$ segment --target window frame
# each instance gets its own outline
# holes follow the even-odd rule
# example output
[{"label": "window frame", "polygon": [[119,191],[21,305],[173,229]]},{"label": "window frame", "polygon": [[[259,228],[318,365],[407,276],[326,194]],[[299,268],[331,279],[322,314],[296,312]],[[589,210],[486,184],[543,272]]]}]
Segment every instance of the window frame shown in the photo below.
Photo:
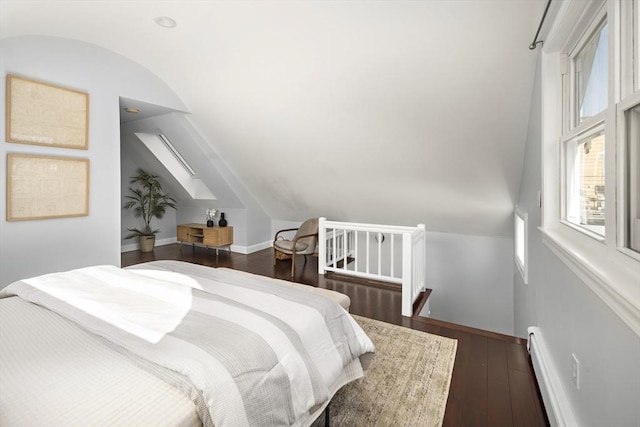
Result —
[{"label": "window frame", "polygon": [[[640,40],[630,40],[626,37],[621,37],[620,41],[621,69],[620,84],[621,98],[640,90]],[[620,24],[622,33],[629,32],[638,34],[640,31],[640,2],[636,0],[631,1],[622,1],[619,7],[620,13]]]},{"label": "window frame", "polygon": [[[590,2],[561,2],[553,12],[553,20],[544,43],[541,56],[542,117],[542,191],[543,197],[541,234],[543,244],[573,272],[640,337],[640,296],[637,273],[640,268],[640,259],[621,250],[618,243],[620,239],[621,216],[620,191],[627,191],[619,185],[623,179],[619,156],[621,140],[619,109],[630,99],[639,93],[640,67],[634,53],[631,70],[631,84],[624,85],[625,78],[629,79],[629,70],[625,76],[623,58],[636,50],[640,40],[636,23],[631,30],[622,15],[630,6],[628,0],[597,0]],[[564,141],[580,134],[600,122],[605,125],[605,197],[606,201],[605,238],[599,240],[563,222],[562,192],[565,182],[562,169]],[[571,128],[569,105],[562,101],[572,92],[567,79],[570,69],[569,55],[588,37],[584,34],[598,25],[603,14],[607,15],[608,35],[608,105],[606,110],[587,122]],[[640,0],[632,0],[633,16],[637,18]],[[624,50],[631,37],[633,49]]]},{"label": "window frame", "polygon": [[636,93],[640,90],[640,0],[635,0],[631,2],[631,6],[628,5],[623,7],[630,7],[632,12],[629,15],[633,16],[633,22],[628,31],[635,33],[635,39],[632,45],[633,57],[635,57],[635,61],[631,67],[635,77],[632,87]]},{"label": "window frame", "polygon": [[[559,213],[560,223],[600,243],[605,243],[610,227],[607,227],[606,208],[604,233],[601,234],[571,221],[567,218],[567,183],[567,155],[566,151],[567,143],[574,140],[583,138],[591,134],[597,128],[602,128],[605,135],[605,141],[615,139],[611,129],[610,122],[611,100],[613,89],[611,82],[613,74],[611,56],[613,41],[612,28],[616,28],[609,18],[611,14],[606,0],[599,4],[595,3],[596,8],[591,14],[587,13],[581,17],[587,20],[575,27],[572,35],[561,48],[562,60],[566,62],[561,72],[562,90],[560,99],[562,115],[562,131],[560,135],[560,162],[559,166],[560,176],[560,199]],[[604,25],[608,26],[609,33],[607,50],[608,54],[608,99],[607,106],[603,111],[579,124],[579,108],[576,97],[575,64],[575,58]],[[605,206],[611,206],[610,200],[614,200],[615,196],[612,185],[605,172]],[[605,165],[612,153],[606,148],[612,144],[605,143]],[[614,169],[606,166],[604,171]]]},{"label": "window frame", "polygon": [[[630,225],[626,216],[631,214],[631,210],[627,196],[631,190],[628,184],[628,176],[631,171],[632,167],[629,163],[628,154],[628,146],[629,142],[628,133],[627,112],[635,109],[640,108],[640,90],[635,93],[627,97],[617,105],[617,126],[619,130],[618,136],[617,147],[618,160],[617,167],[618,174],[617,179],[617,197],[619,204],[619,208],[617,214],[617,238],[616,245],[619,252],[640,262],[640,252],[632,249],[627,237],[629,232]],[[640,167],[638,163],[636,170]]]},{"label": "window frame", "polygon": [[[588,226],[579,224],[574,222],[569,219],[568,197],[569,189],[569,183],[567,177],[569,172],[567,164],[568,160],[568,144],[582,140],[598,134],[604,134],[606,139],[606,129],[604,120],[598,120],[585,129],[580,128],[582,131],[578,133],[572,131],[569,135],[562,138],[561,147],[561,186],[560,190],[561,198],[561,223],[578,231],[600,242],[604,242],[606,237],[606,226],[603,234],[597,232],[593,230]],[[605,188],[605,203],[607,199],[606,196],[606,185]]]},{"label": "window frame", "polygon": [[[516,206],[514,214],[514,259],[525,285],[528,284],[528,213]],[[522,242],[523,248],[523,258],[521,261],[518,255],[518,247],[521,241]],[[518,220],[521,220],[523,225],[523,231],[522,236],[519,236],[518,230]],[[520,241],[519,237],[523,240]]]},{"label": "window frame", "polygon": [[640,1],[636,0],[633,2],[635,9],[635,24],[632,30],[636,35],[635,43],[635,47],[634,51],[636,60],[634,65],[635,75],[635,91],[640,91]]},{"label": "window frame", "polygon": [[608,17],[606,7],[602,7],[577,43],[567,54],[570,71],[567,77],[569,81],[568,83],[569,87],[568,107],[569,115],[567,118],[569,121],[567,128],[571,130],[585,126],[590,127],[593,123],[593,119],[600,116],[608,107],[608,106],[591,119],[588,119],[584,122],[580,123],[580,113],[577,101],[577,82],[575,81],[576,71],[575,59],[578,55],[595,35],[599,31],[606,25],[608,25]]}]

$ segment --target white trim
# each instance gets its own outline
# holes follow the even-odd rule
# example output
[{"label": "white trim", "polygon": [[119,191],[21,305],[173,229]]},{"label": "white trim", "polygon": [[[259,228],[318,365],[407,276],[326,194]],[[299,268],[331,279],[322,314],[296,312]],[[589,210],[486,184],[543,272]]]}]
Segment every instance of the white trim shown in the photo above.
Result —
[{"label": "white trim", "polygon": [[[250,254],[264,249],[271,248],[273,245],[273,241],[269,240],[264,242],[252,245],[247,247],[248,246],[241,247],[234,245],[232,245],[232,250],[234,250],[234,252],[237,252],[245,254]],[[234,249],[238,248],[238,250],[237,251]]]},{"label": "white trim", "polygon": [[[545,245],[603,301],[635,334],[640,336],[640,287],[638,283],[640,264],[638,260],[620,251],[617,244],[616,210],[620,208],[616,201],[619,180],[616,161],[616,148],[618,141],[616,117],[619,89],[616,85],[619,69],[614,56],[618,48],[619,40],[615,35],[619,30],[619,20],[615,16],[621,9],[615,7],[616,0],[585,2],[577,0],[566,0],[560,7],[544,46],[542,57],[542,164],[543,196],[542,239]],[[605,168],[607,172],[605,186],[607,205],[604,242],[598,241],[561,223],[563,194],[560,190],[564,185],[561,170],[562,141],[572,134],[578,133],[591,125],[587,124],[570,131],[563,127],[563,101],[562,54],[572,49],[598,13],[604,3],[607,8],[609,31],[609,100],[607,112],[603,113],[606,129]]]},{"label": "white trim", "polygon": [[569,106],[568,110],[569,114],[567,118],[569,121],[567,129],[575,129],[587,123],[592,123],[599,120],[597,118],[608,106],[597,115],[583,123],[579,123],[580,115],[578,110],[575,77],[576,73],[575,66],[575,57],[582,52],[587,43],[592,40],[596,33],[602,30],[606,26],[610,29],[611,27],[608,21],[608,13],[606,5],[602,5],[600,9],[592,19],[590,23],[575,46],[565,52],[568,56],[569,66],[569,76],[568,80],[569,84]]},{"label": "white trim", "polygon": [[621,30],[615,33],[616,39],[616,62],[620,62],[620,76],[618,84],[616,86],[616,93],[619,94],[619,99],[623,99],[628,95],[634,93],[634,75],[635,71],[634,56],[635,55],[633,42],[627,35],[627,33],[633,33],[635,14],[634,7],[637,8],[633,1],[622,1],[614,3],[618,19],[616,23]]},{"label": "white trim", "polygon": [[[227,246],[213,247],[215,246],[206,246],[207,248],[216,249],[220,251],[227,251],[242,254],[249,254],[265,249],[272,247],[272,241],[267,241],[261,243],[249,246],[245,246],[234,244]],[[195,245],[201,247],[206,247],[203,244],[195,243]],[[191,243],[183,243],[186,245],[193,244]]]},{"label": "white trim", "polygon": [[545,342],[541,329],[537,327],[528,327],[528,349],[531,355],[531,359],[535,374],[546,410],[549,422],[552,427],[576,426],[580,424],[576,419],[572,409],[571,404],[563,388],[561,379],[553,362]]},{"label": "white trim", "polygon": [[[627,240],[627,233],[630,226],[627,222],[627,213],[630,213],[631,209],[627,199],[627,195],[631,190],[628,186],[628,176],[633,170],[627,166],[629,161],[628,148],[628,130],[626,118],[626,114],[630,111],[640,106],[640,92],[629,96],[618,104],[617,109],[617,124],[619,129],[616,149],[617,155],[617,198],[618,202],[617,223],[617,247],[619,251],[640,261],[640,253],[630,249],[632,243]],[[638,174],[637,169],[640,165],[635,165],[636,169],[635,174]],[[640,132],[637,128],[634,132]]]},{"label": "white trim", "polygon": [[560,220],[561,224],[581,233],[599,243],[605,244],[605,237],[598,233],[591,230],[586,226],[576,224],[567,220]]},{"label": "white trim", "polygon": [[[600,241],[605,241],[604,229],[603,233],[599,233],[588,226],[570,220],[570,211],[576,216],[575,210],[582,210],[575,207],[571,210],[568,205],[571,199],[572,204],[580,204],[579,196],[571,193],[579,193],[580,188],[574,188],[575,180],[579,180],[580,171],[576,170],[576,159],[577,153],[582,142],[602,134],[605,138],[605,148],[607,135],[604,117],[608,111],[596,115],[587,127],[579,126],[579,132],[568,132],[567,135],[561,138],[560,157],[561,157],[560,168],[561,179],[560,196],[561,222]],[[567,178],[570,175],[574,176],[571,182]],[[569,189],[569,182],[573,185]],[[581,218],[575,218],[579,221]],[[568,164],[570,159],[571,165]],[[572,144],[571,148],[568,144]],[[573,197],[569,197],[570,193]],[[574,200],[577,196],[578,200]]]},{"label": "white trim", "polygon": [[[243,254],[249,254],[272,247],[272,242],[271,240],[249,246],[244,246],[232,244],[230,248],[226,246],[217,247],[217,250],[228,251]],[[176,237],[172,237],[158,240],[156,240],[155,247],[176,243],[178,242]],[[135,243],[136,244],[122,245],[121,248],[121,253],[137,250],[139,250],[139,244]],[[194,244],[200,247],[204,247],[206,246],[196,243]],[[182,245],[189,245],[192,243],[185,243]],[[209,248],[216,249],[215,247],[208,246]]]},{"label": "white trim", "polygon": [[543,50],[547,52],[557,52],[561,50],[567,51],[577,43],[582,33],[576,29],[577,27],[584,28],[591,21],[592,17],[597,11],[607,0],[597,0],[586,2],[583,0],[567,0],[560,2],[552,2],[560,4],[547,37],[543,46]]},{"label": "white trim", "polygon": [[[514,214],[514,259],[517,267],[523,279],[524,284],[528,284],[528,213],[519,208],[517,205]],[[523,235],[522,237],[524,250],[523,251],[523,259],[521,263],[518,254],[518,219],[523,220]]]},{"label": "white trim", "polygon": [[640,337],[640,288],[638,284],[638,263],[631,258],[623,256],[611,256],[610,249],[603,245],[586,245],[572,238],[568,231],[557,229],[553,230],[540,228],[543,243],[556,255],[600,298]]},{"label": "white trim", "polygon": [[[637,40],[635,47],[635,53],[634,51],[636,61],[634,65],[635,73],[635,90],[640,91],[640,40]],[[635,27],[634,30],[637,37],[640,32],[640,1],[635,0]]]},{"label": "white trim", "polygon": [[[320,261],[326,259],[326,245],[318,243],[318,251],[319,255],[318,260],[319,258],[318,265],[318,274],[325,275],[325,263]],[[326,242],[326,226],[325,228],[326,218],[324,217],[319,217],[319,233],[318,242]],[[357,245],[356,247],[356,253],[357,251]]]},{"label": "white trim", "polygon": [[[170,237],[172,238],[156,239],[155,243],[155,247],[160,246],[176,243],[177,243],[177,238],[175,237]],[[132,243],[134,244],[122,245],[121,246],[121,253],[132,251],[141,249],[140,248],[139,243]]]}]

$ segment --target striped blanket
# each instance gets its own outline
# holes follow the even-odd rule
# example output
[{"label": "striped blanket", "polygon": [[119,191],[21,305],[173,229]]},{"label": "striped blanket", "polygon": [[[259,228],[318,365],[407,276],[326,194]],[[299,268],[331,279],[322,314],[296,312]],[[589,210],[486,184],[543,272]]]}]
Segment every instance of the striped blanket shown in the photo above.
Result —
[{"label": "striped blanket", "polygon": [[319,295],[250,276],[224,273],[212,279],[210,275],[193,272],[186,274],[155,269],[122,269],[111,266],[96,266],[19,281],[2,290],[0,297],[15,296],[46,307],[78,323],[88,330],[109,340],[136,363],[184,391],[192,399],[204,426],[308,426],[339,387],[363,375],[360,359],[374,352],[373,344],[349,314],[336,303]]}]

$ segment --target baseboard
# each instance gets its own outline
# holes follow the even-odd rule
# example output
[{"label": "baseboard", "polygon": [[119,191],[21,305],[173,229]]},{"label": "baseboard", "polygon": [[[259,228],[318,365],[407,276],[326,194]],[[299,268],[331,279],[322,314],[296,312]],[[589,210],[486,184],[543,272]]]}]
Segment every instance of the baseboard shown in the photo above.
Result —
[{"label": "baseboard", "polygon": [[579,425],[574,414],[561,382],[560,377],[553,363],[541,331],[538,327],[528,327],[528,334],[529,337],[528,346],[536,377],[543,400],[548,418],[551,426],[566,427]]},{"label": "baseboard", "polygon": [[272,247],[272,241],[267,241],[255,245],[247,246],[231,245],[232,252],[244,254],[250,254],[268,248]]},{"label": "baseboard", "polygon": [[273,241],[269,240],[268,241],[249,246],[244,246],[246,252],[242,252],[240,253],[246,254],[250,254],[269,248],[273,245]]},{"label": "baseboard", "polygon": [[[177,238],[175,237],[170,237],[172,238],[156,239],[155,246],[161,246],[170,244],[177,243]],[[121,248],[121,253],[132,251],[141,249],[138,243],[134,243],[132,244],[126,245],[122,245]],[[137,242],[137,239],[134,240]]]},{"label": "baseboard", "polygon": [[[272,241],[268,241],[249,246],[234,245],[234,244],[231,245],[230,250],[232,252],[244,254],[249,254],[268,248],[272,247]],[[160,246],[177,243],[178,242],[176,236],[171,238],[159,239],[156,240],[155,247]],[[140,247],[138,243],[134,243],[127,245],[121,245],[121,253],[137,250],[139,250]],[[227,247],[220,247],[219,250],[224,251],[228,250]]]}]

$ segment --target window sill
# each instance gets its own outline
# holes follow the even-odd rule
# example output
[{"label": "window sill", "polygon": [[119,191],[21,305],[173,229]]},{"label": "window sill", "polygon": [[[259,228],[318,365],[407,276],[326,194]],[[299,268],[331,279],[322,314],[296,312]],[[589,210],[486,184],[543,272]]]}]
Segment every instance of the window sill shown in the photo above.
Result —
[{"label": "window sill", "polygon": [[640,263],[633,259],[619,252],[593,240],[587,241],[585,236],[574,236],[575,231],[569,229],[555,228],[541,228],[543,243],[555,254],[600,298],[640,337]]},{"label": "window sill", "polygon": [[595,231],[588,226],[581,226],[566,220],[559,221],[564,225],[573,229],[598,242],[603,243],[605,242],[605,238],[600,234]]}]

